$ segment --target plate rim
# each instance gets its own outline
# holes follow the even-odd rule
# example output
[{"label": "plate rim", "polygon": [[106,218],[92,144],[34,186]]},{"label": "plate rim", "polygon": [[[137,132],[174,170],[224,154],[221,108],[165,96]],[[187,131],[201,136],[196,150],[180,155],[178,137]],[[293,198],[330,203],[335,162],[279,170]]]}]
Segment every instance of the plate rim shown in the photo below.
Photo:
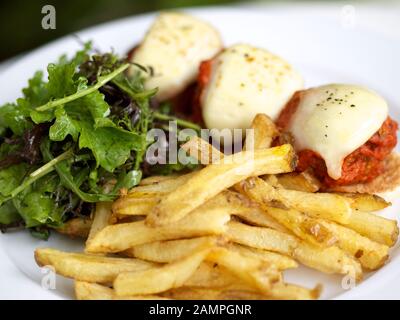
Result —
[{"label": "plate rim", "polygon": [[[134,20],[147,19],[159,13],[161,11],[154,11],[148,13],[133,15],[98,24],[61,37],[51,41],[28,52],[2,70],[1,74],[7,73],[13,67],[39,52],[48,50],[70,39],[75,34],[88,34],[100,29],[105,29],[111,25],[127,23]],[[262,14],[259,9],[253,8],[247,8],[220,6],[208,6],[197,8],[183,8],[174,10],[196,14],[204,14],[207,12],[239,12],[245,15],[253,14],[260,15]],[[31,283],[36,285],[36,289],[41,289],[41,295],[47,296],[44,299],[63,299],[57,293],[43,293],[44,289],[34,281],[24,274],[12,261],[3,247],[4,243],[0,237],[0,261],[5,261],[4,258],[19,272],[23,274],[24,280],[29,279]],[[334,300],[351,299],[357,296],[360,290],[370,290],[375,286],[368,280],[361,283],[354,289],[339,294],[333,298]],[[383,267],[387,270],[384,274],[384,282],[387,283],[397,275],[394,274],[390,275],[390,273],[395,271],[395,264],[389,263]],[[297,10],[308,10],[303,6],[298,5],[290,8],[283,6],[281,7],[277,6],[265,7],[265,9],[272,8],[278,12],[290,10],[294,12]],[[375,33],[385,38],[390,39],[387,35],[380,32]],[[327,10],[323,5],[314,11]],[[26,290],[25,285],[21,284],[21,290]],[[364,32],[371,32],[371,30],[366,30],[361,28],[360,30]],[[400,269],[395,273],[400,274]],[[3,263],[0,266],[1,273]],[[9,283],[13,280],[8,279]],[[1,292],[0,297],[3,298]],[[370,277],[374,277],[375,274]],[[330,8],[331,6],[326,6]],[[381,278],[381,283],[383,282]]]}]

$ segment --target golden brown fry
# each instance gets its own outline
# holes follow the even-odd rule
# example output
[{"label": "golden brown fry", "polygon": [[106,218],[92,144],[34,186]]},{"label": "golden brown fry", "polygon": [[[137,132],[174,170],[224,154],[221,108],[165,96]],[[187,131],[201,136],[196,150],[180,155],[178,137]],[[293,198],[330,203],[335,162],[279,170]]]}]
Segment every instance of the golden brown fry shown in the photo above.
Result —
[{"label": "golden brown fry", "polygon": [[267,228],[254,227],[233,221],[228,222],[228,229],[226,235],[233,242],[255,248],[276,252],[287,255],[291,255],[291,254],[298,244],[298,240],[294,236],[275,230]]},{"label": "golden brown fry", "polygon": [[103,229],[108,225],[109,225],[109,221],[112,213],[111,209],[112,203],[110,202],[98,202],[100,203],[96,203],[96,208],[92,225],[86,242],[86,246],[90,242],[97,233]]},{"label": "golden brown fry", "polygon": [[229,250],[238,252],[244,255],[255,257],[271,264],[277,267],[277,269],[282,271],[289,269],[297,268],[298,266],[297,262],[293,259],[287,256],[277,253],[265,250],[253,248],[235,243],[231,243],[226,246]]},{"label": "golden brown fry", "polygon": [[370,270],[375,270],[381,267],[388,259],[389,247],[385,245],[375,242],[366,237],[362,236],[356,232],[345,227],[332,222],[324,221],[323,220],[322,225],[333,233],[338,240],[337,246],[358,259],[363,267]]},{"label": "golden brown fry", "polygon": [[168,180],[174,179],[178,177],[179,177],[179,175],[171,174],[172,175],[168,175],[150,176],[142,179],[139,184],[140,186],[144,186],[149,185],[156,184],[164,182]]},{"label": "golden brown fry", "polygon": [[362,272],[361,265],[352,257],[342,250],[335,246],[327,247],[316,246],[302,241],[291,235],[270,229],[249,226],[231,221],[228,225],[227,237],[234,242],[254,248],[269,250],[290,256],[305,265],[317,270],[327,273],[347,274],[349,271],[353,271],[357,280],[362,278]]},{"label": "golden brown fry", "polygon": [[224,191],[223,194],[226,199],[226,205],[230,207],[231,214],[236,216],[245,221],[251,224],[270,228],[284,232],[287,232],[287,229],[265,213],[265,212],[261,210],[258,204],[247,197],[237,192],[231,191]]},{"label": "golden brown fry", "polygon": [[217,237],[210,236],[208,237],[201,237],[189,239],[185,239],[166,241],[161,241],[144,244],[136,246],[123,252],[129,256],[144,260],[162,263],[168,263],[182,259],[207,244],[211,246],[217,245]]},{"label": "golden brown fry", "polygon": [[225,155],[206,141],[200,138],[201,137],[194,136],[187,142],[180,147],[190,156],[198,160],[202,165],[208,165],[214,163],[219,163]]},{"label": "golden brown fry", "polygon": [[265,294],[255,291],[250,288],[242,288],[242,286],[237,287],[234,285],[224,288],[218,288],[208,287],[206,288],[186,286],[168,291],[162,294],[164,296],[172,299],[181,300],[311,300],[316,299],[320,296],[321,287],[319,286],[311,290],[294,285],[279,283],[272,287],[269,293]]},{"label": "golden brown fry", "polygon": [[67,277],[82,281],[104,283],[112,282],[119,273],[129,271],[134,271],[145,270],[155,266],[156,264],[135,259],[131,259],[107,257],[80,253],[69,253],[60,251],[53,249],[48,248],[44,249],[37,249],[35,252],[35,259],[38,265],[43,266],[51,266],[55,269],[56,273]]},{"label": "golden brown fry", "polygon": [[336,193],[342,196],[348,198],[350,202],[353,209],[356,210],[367,212],[379,211],[391,205],[392,204],[381,197],[377,195],[370,194],[356,193]]},{"label": "golden brown fry", "polygon": [[150,184],[140,185],[131,189],[127,196],[130,197],[130,196],[134,196],[135,193],[140,192],[154,192],[162,194],[163,193],[168,193],[174,190],[195,175],[195,172],[192,172],[187,174],[176,176],[173,177],[175,178],[171,178],[154,183]]},{"label": "golden brown fry", "polygon": [[313,300],[318,299],[322,290],[322,285],[318,285],[313,289],[309,289],[299,286],[291,284],[283,283],[278,283],[273,286],[270,295],[270,297],[275,300]]},{"label": "golden brown fry", "polygon": [[207,287],[220,288],[229,286],[235,283],[242,283],[242,280],[238,278],[225,268],[215,263],[204,261],[185,283],[184,286],[191,287]]},{"label": "golden brown fry", "polygon": [[306,171],[299,173],[295,172],[277,175],[277,181],[283,188],[287,189],[313,193],[318,191],[320,188],[320,183],[313,175]]},{"label": "golden brown fry", "polygon": [[110,252],[120,252],[141,244],[158,241],[179,239],[186,238],[222,234],[225,230],[225,225],[230,217],[229,207],[219,204],[219,195],[202,206],[195,210],[183,219],[174,224],[160,227],[149,227],[142,221],[113,225],[107,227],[97,234],[90,243],[86,250],[93,253]]},{"label": "golden brown fry", "polygon": [[275,188],[260,178],[256,177],[252,177],[235,185],[236,190],[252,198],[252,195],[256,194],[260,195],[258,198],[262,197],[262,201],[267,206],[271,204],[283,206],[288,208],[292,208],[302,212],[305,212],[309,215],[316,218],[323,218],[339,222],[345,224],[349,221],[352,211],[348,202],[345,198],[334,194],[324,193],[310,193],[291,190],[287,190],[279,188]]},{"label": "golden brown fry", "polygon": [[227,249],[219,247],[220,248],[213,248],[205,259],[210,262],[216,263],[228,270],[237,277],[250,286],[264,293],[268,292],[270,289],[272,284],[281,280],[281,274],[276,267],[258,258],[244,255]]},{"label": "golden brown fry", "polygon": [[99,284],[81,281],[75,281],[75,285],[74,288],[75,292],[75,296],[77,300],[112,300],[113,298],[113,289],[110,288]]},{"label": "golden brown fry", "polygon": [[196,208],[215,195],[246,178],[264,174],[272,174],[292,171],[294,167],[294,149],[289,145],[282,146],[269,149],[243,152],[229,156],[225,156],[221,164],[212,164],[197,172],[191,179],[163,198],[159,204],[151,211],[146,220],[149,225],[165,225],[180,220],[191,211]]},{"label": "golden brown fry", "polygon": [[[231,214],[237,216],[241,219],[251,224],[267,227],[285,232],[289,231],[285,227],[281,225],[260,209],[258,205],[245,196],[237,192],[227,190],[220,193],[221,205],[228,206]],[[146,215],[154,206],[157,200],[152,199],[151,203],[145,199],[144,203],[141,199],[121,198],[117,200],[118,206],[113,206],[113,218],[117,221],[128,218],[131,216],[141,215]]]},{"label": "golden brown fry", "polygon": [[399,234],[399,230],[398,226],[397,221],[384,218],[373,213],[364,212],[360,211],[353,211],[349,221],[345,226],[372,240],[385,245],[392,247],[396,243]]},{"label": "golden brown fry", "polygon": [[134,296],[120,297],[116,296],[114,290],[108,287],[94,283],[85,282],[79,281],[75,281],[75,295],[78,300],[118,300],[122,299],[127,300],[167,300],[169,299],[164,297],[153,295],[138,296]]},{"label": "golden brown fry", "polygon": [[154,207],[160,199],[160,195],[158,193],[155,197],[138,198],[130,197],[126,196],[122,197],[115,201],[112,208],[113,214],[117,216],[130,215],[147,215]]},{"label": "golden brown fry", "polygon": [[338,240],[335,233],[325,226],[322,219],[312,218],[305,214],[293,209],[285,209],[263,206],[263,209],[272,217],[301,239],[316,245],[321,245],[326,247],[335,244]]},{"label": "golden brown fry", "polygon": [[339,248],[335,246],[323,248],[301,241],[291,256],[301,263],[307,266],[322,272],[330,274],[340,274],[353,276],[356,281],[360,281],[362,278],[362,269],[360,263],[355,259]]},{"label": "golden brown fry", "polygon": [[182,286],[185,282],[197,269],[209,251],[208,249],[203,249],[181,260],[168,264],[161,267],[153,268],[144,271],[134,272],[120,273],[114,282],[114,290],[118,296],[141,295],[158,293]]},{"label": "golden brown fry", "polygon": [[278,137],[279,132],[276,126],[272,120],[265,114],[257,114],[254,118],[251,127],[253,130],[253,135],[246,136],[246,141],[245,145],[247,150],[251,150],[251,146],[255,149],[263,149],[270,148],[273,140],[277,135]]},{"label": "golden brown fry", "polygon": [[91,228],[92,222],[92,220],[88,218],[82,218],[78,217],[80,218],[74,218],[68,221],[61,227],[56,229],[57,231],[58,232],[64,234],[73,238],[77,237],[78,238],[82,238],[86,239],[88,236]]},{"label": "golden brown fry", "polygon": [[127,215],[147,215],[163,196],[171,192],[191,178],[196,173],[194,172],[188,174],[177,176],[151,184],[147,184],[133,188],[127,195],[122,196],[114,202],[112,208],[114,221],[118,221],[120,217]]},{"label": "golden brown fry", "polygon": [[318,245],[331,246],[337,241],[336,237],[327,229],[323,226],[320,219],[313,218],[293,209],[283,209],[270,206],[264,202],[264,197],[263,188],[254,187],[254,188],[246,189],[246,194],[254,200],[258,202],[261,208],[276,221],[292,232],[294,234],[300,238],[311,243]]}]

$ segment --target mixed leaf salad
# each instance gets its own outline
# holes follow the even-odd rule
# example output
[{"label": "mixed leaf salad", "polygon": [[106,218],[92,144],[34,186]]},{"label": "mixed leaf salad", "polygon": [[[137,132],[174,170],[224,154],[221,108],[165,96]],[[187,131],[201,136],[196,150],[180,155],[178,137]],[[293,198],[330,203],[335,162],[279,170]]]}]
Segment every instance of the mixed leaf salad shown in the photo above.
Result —
[{"label": "mixed leaf salad", "polygon": [[[34,236],[47,239],[51,229],[61,227],[64,222],[74,217],[91,215],[95,203],[114,200],[122,188],[128,189],[139,183],[142,177],[156,173],[167,174],[173,171],[194,170],[195,164],[149,165],[146,161],[146,150],[152,142],[146,137],[149,130],[156,127],[165,128],[165,121],[177,120],[178,126],[199,129],[196,124],[174,117],[168,104],[152,106],[157,89],[145,90],[143,78],[144,68],[127,62],[113,53],[99,54],[94,52],[88,42],[73,58],[61,57],[58,61],[47,66],[48,80],[44,80],[44,72],[37,71],[22,91],[24,96],[13,103],[8,103],[0,107],[0,228],[4,231],[10,228],[27,227]],[[128,67],[137,71],[127,73]]]}]

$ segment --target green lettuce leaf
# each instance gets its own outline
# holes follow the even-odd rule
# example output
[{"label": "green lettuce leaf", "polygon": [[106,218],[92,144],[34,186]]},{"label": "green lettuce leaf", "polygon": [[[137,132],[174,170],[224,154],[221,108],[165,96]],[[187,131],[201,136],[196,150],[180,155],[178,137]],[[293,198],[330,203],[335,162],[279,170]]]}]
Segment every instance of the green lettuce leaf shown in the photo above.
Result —
[{"label": "green lettuce leaf", "polygon": [[21,221],[21,217],[13,204],[14,203],[10,200],[1,205],[0,208],[0,225],[4,225],[5,226],[10,225],[19,221]]},{"label": "green lettuce leaf", "polygon": [[0,194],[5,197],[9,196],[14,189],[20,185],[24,178],[27,174],[28,170],[28,164],[24,163],[14,165],[4,169],[0,170]]}]

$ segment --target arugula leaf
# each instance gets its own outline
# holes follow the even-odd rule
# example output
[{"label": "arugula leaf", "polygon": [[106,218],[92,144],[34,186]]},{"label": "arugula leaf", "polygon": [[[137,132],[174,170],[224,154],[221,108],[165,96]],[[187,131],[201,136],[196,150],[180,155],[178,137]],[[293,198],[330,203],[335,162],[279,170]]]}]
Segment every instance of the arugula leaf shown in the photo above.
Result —
[{"label": "arugula leaf", "polygon": [[63,141],[70,134],[74,141],[77,141],[80,130],[79,122],[69,115],[63,107],[58,107],[55,112],[56,119],[54,123],[49,130],[49,138],[54,141]]},{"label": "arugula leaf", "polygon": [[58,226],[62,224],[63,212],[64,211],[62,207],[58,207],[53,197],[61,179],[54,173],[41,178],[36,181],[22,192],[13,198],[13,203],[20,215],[24,220],[27,228],[38,226],[45,224],[54,226]]},{"label": "arugula leaf", "polygon": [[25,162],[20,164],[17,164],[4,169],[0,170],[0,193],[5,197],[9,196],[15,188],[16,188],[20,185],[24,178],[27,174],[28,170],[28,166]]},{"label": "arugula leaf", "polygon": [[23,92],[25,101],[27,101],[31,107],[35,107],[40,105],[47,101],[48,99],[48,91],[46,83],[43,80],[43,72],[41,71],[37,71],[34,75],[28,82],[28,87],[25,88],[21,91]]},{"label": "arugula leaf", "polygon": [[[81,190],[80,186],[82,183],[82,176],[79,180],[75,179],[71,171],[71,161],[63,161],[55,165],[55,168],[60,178],[62,185],[66,188],[72,191],[82,200],[89,203],[105,201],[111,201],[116,197],[112,195],[100,194],[93,194],[87,193]],[[46,161],[50,161],[54,159],[50,151],[50,142],[48,139],[43,142],[41,147],[43,155]],[[88,174],[88,171],[85,172]]]},{"label": "arugula leaf", "polygon": [[143,138],[139,135],[122,129],[110,127],[102,127],[94,129],[92,125],[86,122],[82,124],[81,133],[79,141],[79,148],[89,148],[93,153],[98,166],[100,165],[109,172],[113,172],[118,167],[124,164],[130,156],[133,149],[137,151],[142,149],[142,142]]},{"label": "arugula leaf", "polygon": [[9,128],[15,135],[22,136],[25,131],[32,128],[32,123],[28,117],[29,117],[30,110],[25,100],[21,99],[18,99],[18,104],[7,104],[1,107],[0,108],[0,126],[3,128]]},{"label": "arugula leaf", "polygon": [[114,187],[113,189],[113,193],[117,193],[120,189],[124,188],[129,190],[131,188],[139,184],[140,181],[142,177],[142,172],[139,170],[132,170],[128,172],[123,171],[119,176],[117,182]]},{"label": "arugula leaf", "polygon": [[76,88],[74,78],[76,67],[75,63],[70,63],[67,61],[63,61],[62,63],[54,64],[49,64],[47,68],[48,74],[48,79],[47,88],[49,96],[53,99],[61,98],[74,93]]}]

